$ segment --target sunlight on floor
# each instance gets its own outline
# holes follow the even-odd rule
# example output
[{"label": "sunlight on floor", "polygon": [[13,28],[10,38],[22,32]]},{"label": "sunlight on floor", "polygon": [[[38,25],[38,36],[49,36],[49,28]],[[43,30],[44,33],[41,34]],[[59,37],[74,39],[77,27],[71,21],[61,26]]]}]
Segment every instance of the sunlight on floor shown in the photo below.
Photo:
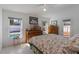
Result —
[{"label": "sunlight on floor", "polygon": [[26,44],[22,44],[20,45],[22,48],[27,46],[30,47],[30,46],[27,42]]}]

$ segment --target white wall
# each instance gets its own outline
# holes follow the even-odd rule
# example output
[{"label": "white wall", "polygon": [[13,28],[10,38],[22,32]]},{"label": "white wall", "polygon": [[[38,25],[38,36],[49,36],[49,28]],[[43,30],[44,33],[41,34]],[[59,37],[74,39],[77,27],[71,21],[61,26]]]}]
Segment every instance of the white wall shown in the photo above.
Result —
[{"label": "white wall", "polygon": [[70,8],[66,10],[61,11],[60,9],[57,13],[55,11],[52,15],[51,20],[57,20],[58,22],[59,30],[59,34],[62,35],[63,35],[63,21],[61,20],[67,19],[71,19],[71,36],[73,36],[75,34],[79,34],[79,6],[75,6],[74,8]]},{"label": "white wall", "polygon": [[[9,21],[8,17],[9,17],[22,18],[23,24],[23,30],[22,28],[23,32],[23,34],[25,30],[28,25],[28,16],[24,14],[16,12],[9,11],[5,10],[3,10],[3,42],[2,43],[3,47],[8,46],[12,44],[12,39],[9,38]],[[21,43],[22,42],[25,40],[21,39]]]},{"label": "white wall", "polygon": [[2,47],[2,8],[0,8],[0,51]]},{"label": "white wall", "polygon": [[43,27],[42,21],[45,21],[49,23],[50,19],[49,18],[45,18],[45,17],[38,16],[38,21],[40,26]]}]

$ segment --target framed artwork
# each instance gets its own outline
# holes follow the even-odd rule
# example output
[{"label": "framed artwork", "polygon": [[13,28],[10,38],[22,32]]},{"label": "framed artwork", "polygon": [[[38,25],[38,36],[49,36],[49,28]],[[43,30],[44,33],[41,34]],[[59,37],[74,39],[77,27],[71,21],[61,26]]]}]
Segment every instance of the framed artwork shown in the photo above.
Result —
[{"label": "framed artwork", "polygon": [[57,26],[57,20],[52,20],[51,23],[51,25],[53,25]]},{"label": "framed artwork", "polygon": [[38,18],[36,17],[29,16],[29,24],[38,25]]}]

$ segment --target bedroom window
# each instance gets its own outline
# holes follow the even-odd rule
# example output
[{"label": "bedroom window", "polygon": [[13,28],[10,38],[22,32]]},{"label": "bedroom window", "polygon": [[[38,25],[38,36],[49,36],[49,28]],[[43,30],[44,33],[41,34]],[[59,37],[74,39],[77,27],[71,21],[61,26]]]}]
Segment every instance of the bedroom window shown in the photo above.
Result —
[{"label": "bedroom window", "polygon": [[64,22],[63,32],[64,30],[64,37],[70,37],[70,30],[71,28],[70,23],[70,19],[62,21]]},{"label": "bedroom window", "polygon": [[9,36],[12,40],[13,39],[15,38],[16,40],[17,36],[20,38],[22,38],[22,19],[20,18],[8,17],[9,21]]}]

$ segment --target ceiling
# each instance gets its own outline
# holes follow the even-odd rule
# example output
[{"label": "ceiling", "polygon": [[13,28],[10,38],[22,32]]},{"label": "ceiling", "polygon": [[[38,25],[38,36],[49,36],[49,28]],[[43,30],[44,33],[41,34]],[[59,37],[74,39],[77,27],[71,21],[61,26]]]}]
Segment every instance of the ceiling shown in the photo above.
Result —
[{"label": "ceiling", "polygon": [[[61,11],[66,10],[67,10],[74,7],[74,6],[78,6],[74,4],[75,5],[71,4],[46,4],[46,6],[45,6],[42,4],[1,4],[0,7],[2,7],[4,9],[18,12],[26,13],[30,13],[34,14],[32,13],[37,14],[50,14]],[[44,6],[47,10],[45,13],[43,10]]]}]

